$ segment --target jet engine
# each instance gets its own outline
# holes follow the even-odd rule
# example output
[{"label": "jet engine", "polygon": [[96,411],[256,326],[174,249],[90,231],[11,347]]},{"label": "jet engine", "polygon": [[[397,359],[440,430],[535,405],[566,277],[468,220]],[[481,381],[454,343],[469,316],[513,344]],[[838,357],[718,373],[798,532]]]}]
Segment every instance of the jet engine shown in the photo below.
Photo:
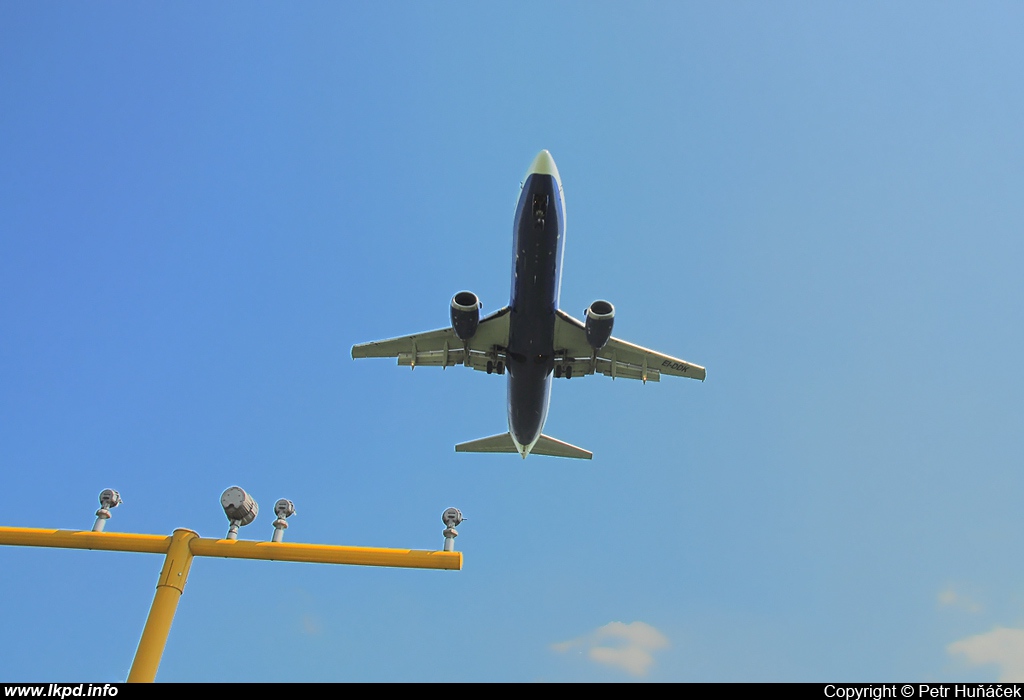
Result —
[{"label": "jet engine", "polygon": [[482,305],[477,296],[470,291],[463,291],[454,295],[451,302],[451,317],[452,327],[456,336],[463,341],[468,341],[475,335],[479,322],[479,311]]},{"label": "jet engine", "polygon": [[614,308],[611,303],[598,299],[589,306],[585,313],[585,320],[586,337],[589,344],[594,350],[599,350],[605,346],[611,336],[614,318]]}]

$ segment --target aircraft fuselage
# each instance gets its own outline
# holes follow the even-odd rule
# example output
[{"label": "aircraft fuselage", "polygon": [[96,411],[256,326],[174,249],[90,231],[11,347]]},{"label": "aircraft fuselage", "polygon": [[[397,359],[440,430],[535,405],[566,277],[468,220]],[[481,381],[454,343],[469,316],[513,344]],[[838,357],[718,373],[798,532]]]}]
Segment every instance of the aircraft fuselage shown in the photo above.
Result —
[{"label": "aircraft fuselage", "polygon": [[509,337],[507,351],[508,386],[507,403],[509,430],[517,447],[532,447],[541,435],[548,412],[555,351],[554,344],[555,312],[558,308],[561,268],[565,234],[565,209],[561,186],[553,161],[549,164],[544,160],[550,158],[546,151],[537,158],[523,185],[514,220],[514,257],[511,288]]}]

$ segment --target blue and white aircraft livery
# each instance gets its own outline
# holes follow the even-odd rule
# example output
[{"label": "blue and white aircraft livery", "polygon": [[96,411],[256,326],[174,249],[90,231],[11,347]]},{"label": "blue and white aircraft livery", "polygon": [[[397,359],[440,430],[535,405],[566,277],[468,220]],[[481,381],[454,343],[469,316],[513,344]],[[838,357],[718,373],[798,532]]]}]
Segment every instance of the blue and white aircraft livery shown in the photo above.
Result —
[{"label": "blue and white aircraft livery", "polygon": [[514,220],[514,256],[510,305],[480,319],[481,303],[476,295],[467,291],[456,293],[451,302],[451,327],[352,347],[352,358],[396,357],[399,365],[453,366],[459,364],[491,374],[508,374],[507,391],[508,432],[456,445],[456,452],[519,453],[590,459],[593,453],[542,434],[549,407],[552,379],[578,377],[598,373],[613,377],[659,381],[662,374],[705,380],[706,368],[611,337],[615,308],[607,301],[596,301],[586,310],[584,323],[558,309],[565,230],[565,206],[560,176],[551,154],[545,149],[537,155],[525,177]]}]

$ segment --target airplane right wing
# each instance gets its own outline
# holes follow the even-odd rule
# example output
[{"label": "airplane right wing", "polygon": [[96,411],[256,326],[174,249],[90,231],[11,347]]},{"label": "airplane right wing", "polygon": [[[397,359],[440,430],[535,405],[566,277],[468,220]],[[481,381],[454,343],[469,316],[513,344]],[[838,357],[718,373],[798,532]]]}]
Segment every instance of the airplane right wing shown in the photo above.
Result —
[{"label": "airplane right wing", "polygon": [[559,373],[566,377],[565,367],[572,367],[572,376],[599,373],[616,378],[639,379],[643,381],[659,381],[662,374],[693,378],[703,381],[706,377],[706,371],[704,367],[612,337],[603,348],[595,352],[587,342],[585,324],[559,309],[555,321],[555,332],[556,366],[560,366]]},{"label": "airplane right wing", "polygon": [[481,371],[503,373],[506,359],[505,352],[508,342],[510,308],[506,307],[480,320],[474,336],[468,341],[463,341],[458,338],[451,327],[395,338],[359,344],[352,347],[353,359],[372,357],[395,357],[400,366],[439,366],[443,368],[461,364]]}]

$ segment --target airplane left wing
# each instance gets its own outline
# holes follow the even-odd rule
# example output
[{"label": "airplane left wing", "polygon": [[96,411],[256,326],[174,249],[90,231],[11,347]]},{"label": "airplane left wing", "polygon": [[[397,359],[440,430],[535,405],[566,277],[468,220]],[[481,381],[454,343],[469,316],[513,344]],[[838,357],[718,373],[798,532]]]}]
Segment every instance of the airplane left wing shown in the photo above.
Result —
[{"label": "airplane left wing", "polygon": [[706,377],[706,371],[703,367],[612,337],[603,348],[595,352],[587,341],[584,323],[558,309],[556,313],[554,339],[556,354],[556,366],[560,366],[562,376],[570,376],[565,370],[570,367],[572,376],[599,373],[615,378],[619,377],[647,381],[660,381],[661,374],[694,378],[703,381]]},{"label": "airplane left wing", "polygon": [[462,364],[482,371],[504,373],[505,349],[508,343],[510,308],[506,307],[480,320],[476,332],[470,340],[464,342],[457,337],[451,327],[390,339],[359,344],[352,347],[353,359],[371,357],[395,357],[400,366],[439,366],[444,367]]}]

